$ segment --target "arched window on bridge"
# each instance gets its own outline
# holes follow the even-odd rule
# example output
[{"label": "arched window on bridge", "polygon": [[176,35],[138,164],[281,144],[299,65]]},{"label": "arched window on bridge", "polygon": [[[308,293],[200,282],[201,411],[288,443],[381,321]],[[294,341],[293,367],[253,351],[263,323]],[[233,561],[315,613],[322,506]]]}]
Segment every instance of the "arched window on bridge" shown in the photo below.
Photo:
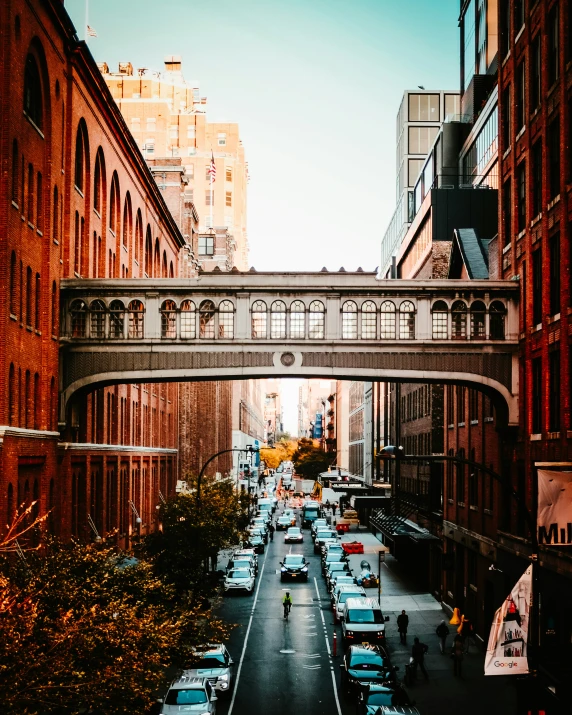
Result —
[{"label": "arched window on bridge", "polygon": [[251,335],[252,339],[267,339],[267,307],[265,301],[257,300],[252,304],[251,313]]},{"label": "arched window on bridge", "polygon": [[234,306],[232,302],[228,300],[223,300],[220,304],[218,309],[219,315],[218,337],[222,339],[232,339],[234,336]]},{"label": "arched window on bridge", "polygon": [[393,302],[389,301],[384,301],[381,306],[380,311],[380,335],[381,339],[395,339],[396,330],[395,311],[395,306]]},{"label": "arched window on bridge", "polygon": [[490,339],[495,340],[505,340],[505,330],[506,308],[502,302],[498,301],[495,301],[490,304],[489,309],[490,333]]},{"label": "arched window on bridge", "polygon": [[189,300],[185,300],[181,302],[180,312],[180,333],[181,339],[192,339],[196,338],[196,313],[195,304]]},{"label": "arched window on bridge", "polygon": [[105,338],[105,317],[106,307],[102,300],[94,300],[90,305],[90,337],[95,338]]},{"label": "arched window on bridge", "polygon": [[128,337],[131,339],[142,339],[144,336],[144,304],[139,300],[132,300],[128,305],[129,318]]},{"label": "arched window on bridge", "polygon": [[214,339],[215,335],[215,307],[213,301],[207,300],[202,302],[199,309],[199,337],[203,339]]},{"label": "arched window on bridge", "polygon": [[377,321],[376,306],[373,301],[365,301],[361,307],[361,339],[375,339],[377,336]]},{"label": "arched window on bridge", "polygon": [[442,340],[448,338],[448,306],[445,301],[439,300],[434,303],[431,308],[432,314],[432,335],[433,339]]},{"label": "arched window on bridge", "polygon": [[457,340],[466,339],[467,335],[467,307],[464,301],[455,301],[452,306],[451,310],[452,324],[452,338]]},{"label": "arched window on bridge", "polygon": [[411,301],[404,301],[400,306],[400,339],[404,340],[415,339],[415,307]]},{"label": "arched window on bridge", "polygon": [[353,301],[346,301],[342,307],[342,339],[357,339],[357,315],[358,317],[357,304]]},{"label": "arched window on bridge", "polygon": [[167,300],[162,303],[161,310],[161,337],[167,339],[174,339],[177,337],[176,322],[176,303],[172,300]]},{"label": "arched window on bridge", "polygon": [[115,300],[111,302],[109,310],[109,338],[122,339],[124,336],[124,324],[125,308],[123,302],[119,300]]},{"label": "arched window on bridge", "polygon": [[311,301],[309,308],[309,318],[308,333],[310,339],[323,339],[325,336],[325,309],[323,303],[320,301]]},{"label": "arched window on bridge", "polygon": [[79,299],[73,301],[70,307],[71,327],[71,337],[85,337],[86,333],[86,321],[87,307],[84,301]]},{"label": "arched window on bridge", "polygon": [[271,304],[271,339],[286,339],[286,304],[280,300]]},{"label": "arched window on bridge", "polygon": [[305,339],[305,304],[301,301],[297,300],[292,303],[290,309],[290,337],[293,339]]},{"label": "arched window on bridge", "polygon": [[481,301],[474,301],[470,307],[470,319],[471,339],[484,339],[486,334],[485,327],[485,319],[486,309],[485,304]]}]

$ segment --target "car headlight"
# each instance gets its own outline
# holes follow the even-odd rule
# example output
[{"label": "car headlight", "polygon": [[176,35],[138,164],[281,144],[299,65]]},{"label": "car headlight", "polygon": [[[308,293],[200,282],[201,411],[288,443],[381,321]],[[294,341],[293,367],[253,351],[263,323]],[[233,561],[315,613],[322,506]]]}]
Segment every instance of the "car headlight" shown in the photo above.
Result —
[{"label": "car headlight", "polygon": [[218,681],[224,681],[224,682],[228,681],[228,674],[223,674],[225,675],[218,676]]},{"label": "car headlight", "polygon": [[307,572],[308,570],[308,566],[307,568],[306,566],[302,568],[302,572]]},{"label": "car headlight", "polygon": [[279,570],[283,572],[281,573],[286,573],[286,570],[283,565],[282,568]]}]

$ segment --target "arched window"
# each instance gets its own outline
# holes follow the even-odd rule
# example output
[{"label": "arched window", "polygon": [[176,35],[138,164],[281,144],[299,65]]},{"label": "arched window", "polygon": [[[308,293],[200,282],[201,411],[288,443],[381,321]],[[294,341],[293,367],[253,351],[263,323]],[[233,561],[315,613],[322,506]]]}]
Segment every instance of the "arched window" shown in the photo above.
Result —
[{"label": "arched window", "polygon": [[125,198],[123,217],[122,245],[127,248],[131,248],[132,230],[132,211],[130,194],[128,191]]},{"label": "arched window", "polygon": [[394,303],[390,301],[385,301],[381,304],[380,313],[380,338],[391,340],[395,339],[396,332],[395,309]]},{"label": "arched window", "polygon": [[70,325],[72,337],[85,337],[86,333],[86,315],[87,307],[84,301],[80,299],[76,299],[71,303],[70,308],[71,325]]},{"label": "arched window", "polygon": [[32,299],[33,287],[32,270],[30,266],[28,266],[26,272],[26,326],[31,328],[33,324],[33,320],[32,307],[33,303]]},{"label": "arched window", "polygon": [[43,103],[42,90],[39,70],[35,58],[30,54],[27,55],[24,74],[24,111],[28,117],[39,129],[43,129]]},{"label": "arched window", "polygon": [[293,339],[305,339],[305,304],[301,301],[295,301],[291,304],[290,311],[290,337]]},{"label": "arched window", "polygon": [[31,405],[32,401],[31,390],[31,375],[30,370],[26,370],[25,375],[24,398],[24,428],[30,428],[32,421],[32,412]]},{"label": "arched window", "polygon": [[162,270],[162,277],[167,279],[168,275],[168,267],[167,256],[166,251],[163,251]]},{"label": "arched window", "polygon": [[105,319],[106,307],[102,300],[94,300],[90,305],[90,337],[95,338],[105,338]]},{"label": "arched window", "polygon": [[80,226],[79,214],[76,210],[74,220],[74,273],[79,274],[81,262],[81,257],[80,253],[81,249]]},{"label": "arched window", "polygon": [[109,309],[109,338],[122,339],[124,336],[125,310],[123,302],[119,300],[115,300],[111,302]]},{"label": "arched window", "polygon": [[131,339],[142,339],[144,336],[144,304],[139,300],[132,300],[128,305],[129,318],[128,337]]},{"label": "arched window", "polygon": [[481,301],[474,301],[471,305],[470,309],[471,331],[471,338],[476,339],[484,339],[486,334],[485,327],[485,319],[486,309],[485,304]]},{"label": "arched window", "polygon": [[376,304],[372,301],[365,301],[361,307],[361,339],[376,339]]},{"label": "arched window", "polygon": [[101,216],[103,211],[103,206],[105,186],[105,161],[102,148],[100,146],[97,152],[94,174],[94,208]]},{"label": "arched window", "polygon": [[34,376],[33,406],[33,429],[38,430],[40,429],[40,411],[41,403],[40,384],[40,380],[39,373],[36,372]]},{"label": "arched window", "polygon": [[41,285],[40,274],[36,272],[35,281],[35,305],[34,326],[36,331],[40,331],[41,321]]},{"label": "arched window", "polygon": [[85,144],[84,129],[82,124],[80,121],[76,134],[74,172],[74,183],[77,189],[83,192],[84,188],[85,162]]},{"label": "arched window", "polygon": [[136,215],[135,236],[134,252],[134,256],[135,260],[139,262],[141,258],[143,250],[143,230],[141,210],[139,208]]},{"label": "arched window", "polygon": [[232,339],[234,336],[234,306],[232,302],[228,300],[223,300],[220,304],[218,309],[219,315],[219,329],[218,327],[219,338],[224,339]]},{"label": "arched window", "polygon": [[169,273],[169,278],[174,278],[174,266],[172,261],[170,262]]},{"label": "arched window", "polygon": [[177,337],[176,324],[176,303],[172,300],[167,300],[162,303],[161,310],[161,338],[174,339]]},{"label": "arched window", "polygon": [[467,335],[467,307],[464,301],[455,301],[452,305],[451,311],[452,325],[452,339],[466,339]]},{"label": "arched window", "polygon": [[12,426],[16,425],[16,385],[15,368],[12,362],[9,369],[8,398],[8,424]]},{"label": "arched window", "polygon": [[109,209],[109,227],[114,233],[116,237],[119,233],[120,209],[121,204],[120,201],[120,192],[118,174],[114,170],[111,183]]},{"label": "arched window", "polygon": [[18,203],[19,183],[19,178],[18,174],[19,170],[19,156],[18,143],[16,139],[14,139],[12,145],[12,165],[11,188],[11,198],[13,202]]},{"label": "arched window", "polygon": [[258,300],[253,303],[251,311],[251,335],[252,339],[267,339],[267,307],[265,301]]},{"label": "arched window", "polygon": [[214,339],[215,335],[215,307],[213,301],[207,300],[202,302],[199,309],[199,337],[203,339]]},{"label": "arched window", "polygon": [[446,301],[436,301],[432,306],[431,310],[432,312],[432,335],[433,339],[448,339],[448,307]]},{"label": "arched window", "polygon": [[10,273],[9,296],[10,305],[9,307],[11,315],[16,316],[17,312],[17,261],[15,251],[12,250],[10,262]]},{"label": "arched window", "polygon": [[490,304],[489,309],[490,340],[505,340],[505,330],[506,308],[502,302],[498,301],[495,301]]},{"label": "arched window", "polygon": [[346,301],[342,307],[342,339],[357,339],[357,323],[358,313],[357,304],[353,301]]},{"label": "arched window", "polygon": [[152,276],[152,238],[150,225],[148,224],[146,231],[145,250],[145,263],[144,270],[147,278]]},{"label": "arched window", "polygon": [[34,223],[34,169],[32,163],[28,163],[27,196],[27,219],[30,223]]},{"label": "arched window", "polygon": [[58,312],[57,291],[57,287],[55,279],[52,284],[51,309],[51,332],[52,336],[57,336],[57,322]]},{"label": "arched window", "polygon": [[286,305],[283,301],[279,300],[273,302],[271,306],[271,312],[270,319],[271,323],[270,327],[271,339],[286,339]]},{"label": "arched window", "polygon": [[53,240],[58,241],[59,239],[59,198],[58,189],[55,185],[53,193],[52,222],[52,236]]},{"label": "arched window", "polygon": [[325,309],[323,303],[320,301],[311,301],[309,308],[309,312],[308,335],[310,339],[324,339],[325,335]]},{"label": "arched window", "polygon": [[57,418],[58,396],[56,388],[56,384],[55,377],[52,376],[50,384],[50,420],[49,429],[54,429],[57,425]]},{"label": "arched window", "polygon": [[400,306],[400,318],[399,322],[400,338],[402,340],[415,339],[415,309],[413,303],[410,301],[404,301]]},{"label": "arched window", "polygon": [[37,230],[42,232],[44,228],[43,205],[43,180],[41,172],[37,172],[36,185],[36,226]]},{"label": "arched window", "polygon": [[196,313],[195,304],[189,300],[185,300],[181,302],[180,312],[180,334],[182,339],[194,339],[196,336]]},{"label": "arched window", "polygon": [[159,238],[156,238],[155,243],[153,263],[154,272],[153,275],[155,277],[159,277],[161,269],[161,256]]}]

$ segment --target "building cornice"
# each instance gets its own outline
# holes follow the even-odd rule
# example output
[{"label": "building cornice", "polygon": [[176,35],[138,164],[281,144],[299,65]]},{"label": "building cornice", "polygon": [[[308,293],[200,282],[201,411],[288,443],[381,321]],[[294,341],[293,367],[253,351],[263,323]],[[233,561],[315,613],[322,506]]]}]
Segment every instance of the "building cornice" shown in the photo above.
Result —
[{"label": "building cornice", "polygon": [[152,454],[178,454],[178,449],[172,448],[147,447],[131,445],[107,444],[79,443],[61,442],[58,445],[58,449],[65,451],[81,452],[86,450],[90,453],[97,452],[131,453]]},{"label": "building cornice", "polygon": [[59,432],[39,430],[29,429],[6,425],[0,425],[0,445],[6,437],[12,437],[17,438],[50,440],[59,439],[61,434]]}]

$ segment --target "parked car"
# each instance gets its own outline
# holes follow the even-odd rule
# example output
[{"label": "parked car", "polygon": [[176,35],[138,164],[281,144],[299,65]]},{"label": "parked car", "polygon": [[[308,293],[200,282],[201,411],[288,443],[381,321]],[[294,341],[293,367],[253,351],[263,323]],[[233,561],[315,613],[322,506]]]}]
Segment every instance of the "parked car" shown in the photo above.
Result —
[{"label": "parked car", "polygon": [[241,557],[237,557],[235,554],[229,561],[226,568],[226,572],[235,569],[249,569],[256,573],[257,567],[254,562],[253,559],[247,556]]},{"label": "parked car", "polygon": [[287,531],[284,538],[284,543],[299,543],[303,542],[303,535],[299,527],[290,527]]},{"label": "parked car", "polygon": [[255,585],[255,575],[253,570],[248,568],[235,568],[227,572],[224,581],[224,588],[225,592],[240,590],[246,591],[249,595],[253,593]]},{"label": "parked car", "polygon": [[344,656],[343,662],[340,666],[342,672],[341,687],[345,694],[349,695],[353,694],[358,695],[362,687],[367,684],[389,684],[393,686],[397,686],[396,669],[392,665],[387,651],[380,645],[360,644],[350,646]]},{"label": "parked car", "polygon": [[278,518],[276,526],[277,531],[278,530],[285,530],[291,527],[292,525],[292,521],[291,517],[282,515]]},{"label": "parked car", "polygon": [[353,576],[350,572],[343,571],[337,574],[334,574],[330,580],[329,589],[330,596],[332,603],[332,607],[334,606],[339,590],[342,586],[348,585],[353,586],[357,585],[357,578]]},{"label": "parked car", "polygon": [[244,546],[251,548],[258,554],[263,554],[265,550],[265,544],[263,539],[260,535],[256,534],[248,534],[246,541],[244,542]]},{"label": "parked car", "polygon": [[250,558],[252,562],[256,575],[258,571],[258,557],[254,549],[250,548],[246,548],[235,551],[232,558],[240,559],[241,558]]},{"label": "parked car", "polygon": [[201,715],[215,715],[217,698],[207,678],[189,677],[183,675],[172,682],[164,699],[161,710],[162,715],[178,715],[182,712],[197,713]]},{"label": "parked car", "polygon": [[314,553],[320,554],[322,546],[324,546],[327,541],[332,543],[332,540],[337,540],[338,536],[336,530],[326,529],[321,529],[317,531],[314,542]]},{"label": "parked car", "polygon": [[344,605],[349,598],[353,598],[368,597],[363,587],[353,584],[351,585],[343,585],[338,589],[336,598],[333,609],[335,616],[338,620],[342,620],[343,616],[343,611]]},{"label": "parked car", "polygon": [[344,645],[351,643],[377,642],[385,643],[385,623],[389,621],[389,617],[384,617],[378,601],[371,598],[349,598],[344,605],[342,627],[342,640]]},{"label": "parked car", "polygon": [[347,558],[347,555],[344,551],[339,541],[328,540],[322,549],[322,563],[326,560],[327,555],[339,554]]},{"label": "parked car", "polygon": [[334,574],[342,572],[349,572],[349,564],[344,561],[329,563],[329,565],[325,572],[325,576],[327,589]]},{"label": "parked car", "polygon": [[333,551],[329,551],[326,555],[322,560],[322,568],[324,575],[330,564],[334,563],[343,562],[347,561],[347,555],[343,552]]},{"label": "parked car", "polygon": [[260,536],[263,540],[266,545],[269,537],[267,529],[259,526],[251,526],[248,530],[251,534]]},{"label": "parked car", "polygon": [[415,702],[410,699],[404,687],[400,684],[385,683],[381,684],[370,683],[368,686],[361,689],[358,696],[357,715],[379,715],[381,712],[384,715],[420,715],[419,710],[414,707]]},{"label": "parked car", "polygon": [[316,538],[316,532],[320,529],[325,529],[330,528],[328,524],[327,519],[323,518],[317,518],[312,524],[311,528],[311,532],[312,538]]},{"label": "parked car", "polygon": [[308,563],[303,555],[299,554],[287,554],[281,564],[281,571],[280,575],[281,581],[288,579],[292,579],[308,581]]},{"label": "parked car", "polygon": [[214,644],[195,652],[195,656],[200,659],[190,668],[185,670],[183,674],[188,677],[195,678],[207,678],[213,689],[222,693],[230,693],[231,687],[232,669],[233,661],[226,647],[222,644]]}]

